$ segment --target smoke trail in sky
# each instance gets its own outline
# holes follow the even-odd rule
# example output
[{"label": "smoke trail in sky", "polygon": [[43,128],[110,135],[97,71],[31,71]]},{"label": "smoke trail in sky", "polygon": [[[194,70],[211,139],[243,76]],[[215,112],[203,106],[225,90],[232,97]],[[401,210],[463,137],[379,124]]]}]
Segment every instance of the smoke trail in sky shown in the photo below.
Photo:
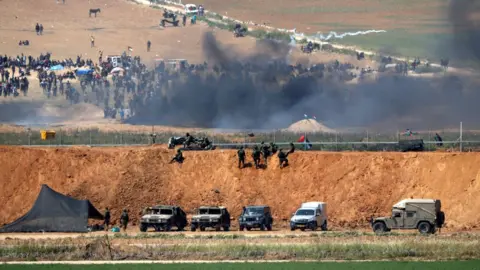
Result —
[{"label": "smoke trail in sky", "polygon": [[339,33],[331,31],[328,35],[324,35],[321,33],[316,33],[318,34],[312,36],[308,36],[303,33],[295,34],[297,36],[314,38],[322,40],[327,41],[333,38],[342,39],[347,36],[352,36],[365,35],[373,33],[384,33],[387,31],[383,30],[365,30],[367,31],[348,32],[341,34],[337,34]]}]

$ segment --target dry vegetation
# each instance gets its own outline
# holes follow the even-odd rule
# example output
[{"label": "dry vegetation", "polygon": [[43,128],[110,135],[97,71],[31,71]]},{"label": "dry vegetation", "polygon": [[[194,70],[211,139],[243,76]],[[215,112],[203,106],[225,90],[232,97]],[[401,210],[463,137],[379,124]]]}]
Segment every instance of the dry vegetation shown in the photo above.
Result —
[{"label": "dry vegetation", "polygon": [[28,240],[8,239],[0,242],[0,259],[5,260],[106,260],[117,259],[138,260],[142,259],[151,260],[210,260],[283,259],[310,260],[381,260],[388,259],[405,260],[453,260],[478,258],[480,254],[480,236],[476,234],[454,234],[446,236],[438,236],[400,235],[396,234],[382,236],[360,233],[354,236],[350,233],[321,233],[319,234],[306,234],[302,236],[274,238],[253,237],[248,239],[241,235],[237,238],[223,235],[212,235],[208,237],[188,237],[181,234],[173,236],[164,235],[158,238],[125,238],[121,235],[112,238],[107,236],[60,239]]}]

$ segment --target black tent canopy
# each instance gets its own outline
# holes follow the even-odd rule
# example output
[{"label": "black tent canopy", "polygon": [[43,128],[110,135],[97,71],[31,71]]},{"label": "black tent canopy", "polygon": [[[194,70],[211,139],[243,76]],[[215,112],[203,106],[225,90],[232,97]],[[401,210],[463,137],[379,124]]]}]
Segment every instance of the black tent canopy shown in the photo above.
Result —
[{"label": "black tent canopy", "polygon": [[69,197],[57,192],[44,184],[42,185],[40,193],[33,206],[28,213],[15,221],[0,228],[0,232],[6,233],[13,232],[87,232],[88,219],[103,219],[103,215],[93,206],[89,200],[79,200]]}]

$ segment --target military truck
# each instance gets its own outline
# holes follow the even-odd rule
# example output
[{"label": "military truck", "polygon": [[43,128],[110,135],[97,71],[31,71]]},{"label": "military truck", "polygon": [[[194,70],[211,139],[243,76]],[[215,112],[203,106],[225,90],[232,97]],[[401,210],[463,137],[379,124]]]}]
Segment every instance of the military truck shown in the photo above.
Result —
[{"label": "military truck", "polygon": [[200,231],[204,231],[208,228],[215,228],[216,231],[220,231],[222,227],[224,231],[229,231],[230,227],[230,214],[226,208],[222,206],[203,206],[198,209],[197,214],[192,217],[191,224],[191,231],[196,231],[196,229],[200,229]]},{"label": "military truck", "polygon": [[302,203],[301,207],[294,213],[290,221],[290,228],[292,232],[298,228],[303,231],[306,229],[310,229],[314,232],[319,226],[323,232],[327,230],[327,204],[324,202],[305,202],[307,203]]},{"label": "military truck", "polygon": [[404,199],[393,205],[391,217],[382,217],[371,219],[372,228],[375,233],[379,234],[391,231],[393,229],[418,229],[419,232],[423,234],[435,233],[437,229],[443,227],[445,220],[445,214],[441,210],[441,201],[434,199]]},{"label": "military truck", "polygon": [[258,228],[263,231],[265,230],[272,231],[273,220],[269,206],[245,206],[242,213],[239,219],[239,230],[242,231],[246,228],[249,232],[253,228]]},{"label": "military truck", "polygon": [[176,227],[178,231],[182,231],[187,225],[187,219],[186,214],[180,207],[176,206],[159,205],[158,206],[149,207],[144,210],[144,214],[141,218],[140,223],[140,231],[145,232],[152,226],[156,231],[171,231],[172,227]]}]

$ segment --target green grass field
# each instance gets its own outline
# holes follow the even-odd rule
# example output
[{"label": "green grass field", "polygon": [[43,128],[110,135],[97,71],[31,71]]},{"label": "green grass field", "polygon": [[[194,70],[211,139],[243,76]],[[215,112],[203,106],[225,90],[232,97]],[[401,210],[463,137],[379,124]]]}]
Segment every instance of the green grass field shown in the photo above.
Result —
[{"label": "green grass field", "polygon": [[153,269],[178,270],[209,270],[213,269],[232,270],[261,270],[265,269],[286,270],[295,269],[310,270],[325,270],[329,269],[336,270],[349,270],[353,269],[366,270],[401,270],[409,270],[418,269],[427,270],[460,269],[465,270],[480,269],[480,261],[450,261],[446,262],[351,262],[333,263],[335,262],[303,263],[250,263],[234,264],[230,263],[208,264],[141,264],[107,265],[11,265],[0,265],[0,270],[21,270],[25,269],[48,270],[71,269],[102,270],[131,270],[140,269],[144,270]]}]

